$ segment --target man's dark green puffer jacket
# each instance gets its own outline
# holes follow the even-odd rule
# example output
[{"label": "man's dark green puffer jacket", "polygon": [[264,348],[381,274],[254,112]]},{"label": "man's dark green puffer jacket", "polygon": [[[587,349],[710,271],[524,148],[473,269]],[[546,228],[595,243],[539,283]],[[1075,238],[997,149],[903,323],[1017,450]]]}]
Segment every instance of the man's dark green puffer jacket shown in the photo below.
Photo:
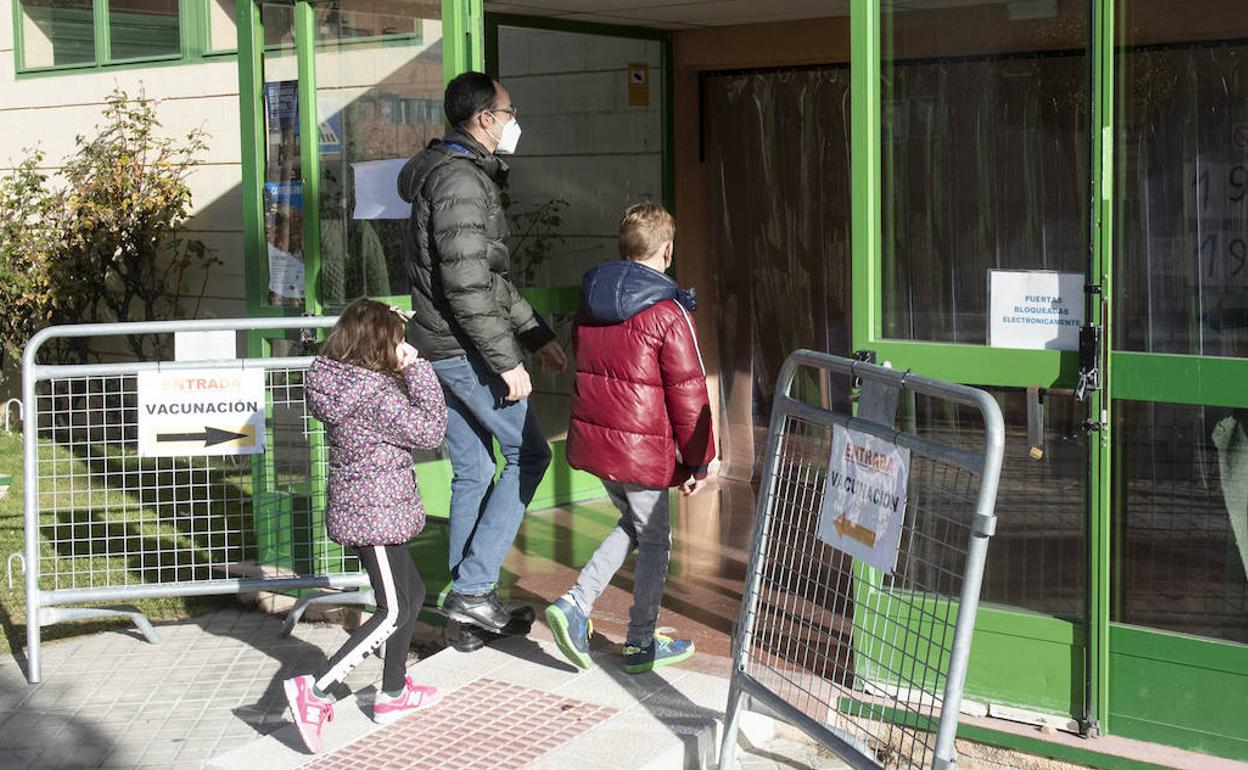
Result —
[{"label": "man's dark green puffer jacket", "polygon": [[506,183],[507,165],[464,132],[453,131],[408,161],[400,172],[398,183],[400,197],[412,204],[406,244],[414,316],[409,325],[408,338],[424,357],[433,361],[476,352],[497,373],[507,372],[522,363],[521,344],[533,351],[555,338],[551,331],[509,280],[508,224],[500,201],[500,187]]}]

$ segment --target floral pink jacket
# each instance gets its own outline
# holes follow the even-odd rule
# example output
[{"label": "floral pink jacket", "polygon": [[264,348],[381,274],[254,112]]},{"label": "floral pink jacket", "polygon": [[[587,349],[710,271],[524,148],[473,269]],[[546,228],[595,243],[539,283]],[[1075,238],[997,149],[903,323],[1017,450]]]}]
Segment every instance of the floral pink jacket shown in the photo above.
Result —
[{"label": "floral pink jacket", "polygon": [[330,449],[330,461],[326,523],[329,539],[347,546],[393,545],[406,543],[423,529],[426,514],[418,493],[412,451],[437,447],[444,439],[447,412],[442,390],[429,362],[420,358],[403,372],[403,379],[318,356],[306,374],[306,398],[311,414],[326,425]]}]

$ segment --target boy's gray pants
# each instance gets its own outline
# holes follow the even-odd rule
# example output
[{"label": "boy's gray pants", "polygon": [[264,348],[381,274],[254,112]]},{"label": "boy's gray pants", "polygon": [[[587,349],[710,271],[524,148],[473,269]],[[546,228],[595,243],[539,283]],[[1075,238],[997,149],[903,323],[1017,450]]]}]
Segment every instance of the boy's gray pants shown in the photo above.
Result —
[{"label": "boy's gray pants", "polygon": [[671,547],[668,489],[656,489],[604,480],[603,484],[611,500],[621,512],[619,523],[601,544],[583,569],[570,593],[579,608],[588,615],[594,603],[631,552],[637,550],[632,608],[626,640],[627,644],[645,647],[652,642],[667,573]]}]

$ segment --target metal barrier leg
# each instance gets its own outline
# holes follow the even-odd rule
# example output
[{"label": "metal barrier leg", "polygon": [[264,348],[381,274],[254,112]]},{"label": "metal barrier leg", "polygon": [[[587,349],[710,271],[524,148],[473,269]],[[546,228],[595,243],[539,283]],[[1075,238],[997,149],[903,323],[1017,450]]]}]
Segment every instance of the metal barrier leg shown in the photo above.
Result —
[{"label": "metal barrier leg", "polygon": [[739,718],[742,708],[744,694],[734,676],[730,686],[725,718],[724,728],[718,763],[718,770],[731,770],[734,762],[739,728]]},{"label": "metal barrier leg", "polygon": [[128,605],[116,605],[105,607],[44,607],[39,614],[40,625],[46,625],[77,620],[122,617],[129,618],[134,625],[149,643],[155,644],[159,642],[159,635],[144,614],[136,608]]},{"label": "metal barrier leg", "polygon": [[29,684],[38,684],[41,680],[41,660],[40,656],[41,628],[39,621],[39,606],[37,594],[27,592],[27,614],[26,623],[27,641],[25,653],[27,664],[27,678]]},{"label": "metal barrier leg", "polygon": [[344,592],[318,592],[304,595],[298,599],[295,605],[287,614],[279,635],[283,637],[289,636],[309,605],[316,604],[359,605],[375,605],[375,596],[372,589],[359,589],[354,591]]}]

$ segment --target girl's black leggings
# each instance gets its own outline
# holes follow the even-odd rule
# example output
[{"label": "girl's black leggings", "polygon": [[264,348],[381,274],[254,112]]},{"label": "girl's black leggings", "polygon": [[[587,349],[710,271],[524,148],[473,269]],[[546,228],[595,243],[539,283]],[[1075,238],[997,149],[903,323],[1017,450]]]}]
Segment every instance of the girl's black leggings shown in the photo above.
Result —
[{"label": "girl's black leggings", "polygon": [[325,667],[316,677],[316,687],[322,691],[343,680],[369,653],[375,653],[386,642],[382,689],[391,692],[400,690],[405,686],[406,662],[417,618],[425,597],[425,588],[406,545],[366,546],[355,549],[368,576],[375,595],[376,611],[369,620],[356,629],[344,645],[330,658]]}]

